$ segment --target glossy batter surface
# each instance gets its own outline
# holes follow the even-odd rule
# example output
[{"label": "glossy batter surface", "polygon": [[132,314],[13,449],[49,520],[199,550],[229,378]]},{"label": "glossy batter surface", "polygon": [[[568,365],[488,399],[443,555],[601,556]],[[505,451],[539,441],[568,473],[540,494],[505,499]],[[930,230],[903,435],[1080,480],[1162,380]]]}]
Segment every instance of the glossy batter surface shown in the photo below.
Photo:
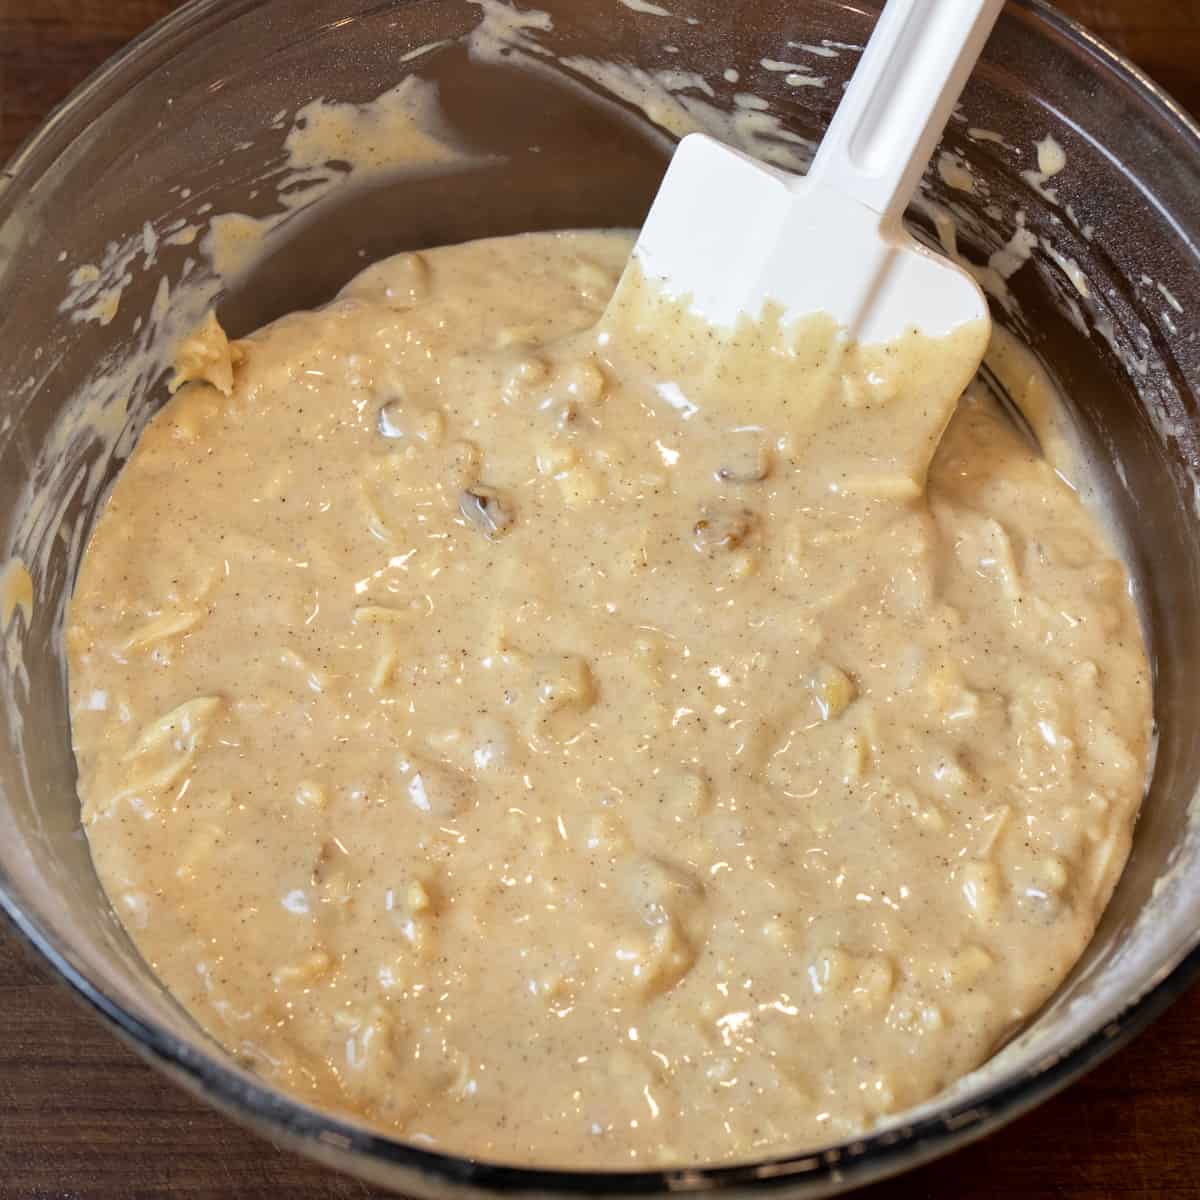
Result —
[{"label": "glossy batter surface", "polygon": [[978,359],[980,331],[864,352],[842,346],[820,320],[785,338],[767,323],[725,344],[641,285],[596,329],[630,246],[624,235],[589,233],[495,240],[396,258],[370,268],[324,311],[293,315],[230,347],[214,320],[180,354],[182,389],[147,429],[95,529],[76,589],[69,633],[73,721],[84,821],[101,879],[144,956],[199,1022],[262,1076],[309,1102],[353,1113],[404,1138],[500,1161],[594,1167],[748,1159],[841,1139],[928,1095],[978,1063],[1052,992],[1085,945],[1125,860],[1148,758],[1149,674],[1124,572],[1087,509],[980,391],[955,404]]}]

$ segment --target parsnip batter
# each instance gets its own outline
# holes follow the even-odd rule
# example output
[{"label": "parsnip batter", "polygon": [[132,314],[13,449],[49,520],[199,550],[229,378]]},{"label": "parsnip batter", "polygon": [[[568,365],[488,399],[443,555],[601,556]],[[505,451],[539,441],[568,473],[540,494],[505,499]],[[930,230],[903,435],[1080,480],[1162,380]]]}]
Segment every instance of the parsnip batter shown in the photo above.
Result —
[{"label": "parsnip batter", "polygon": [[620,312],[595,329],[631,245],[626,235],[589,233],[500,239],[399,257],[369,268],[326,310],[292,315],[232,347],[212,320],[181,353],[183,388],[148,428],[95,529],[76,590],[69,633],[74,735],[85,824],[101,878],[137,945],[174,994],[218,1040],[278,1087],[410,1139],[503,1162],[602,1167],[749,1159],[842,1139],[929,1095],[979,1062],[1053,991],[1084,947],[1123,865],[1147,767],[1150,677],[1124,571],[1077,495],[1022,442],[984,393],[970,390],[942,439],[979,347],[979,329],[867,351],[841,346],[821,319],[785,336],[768,321],[725,343],[643,285],[623,292]]}]

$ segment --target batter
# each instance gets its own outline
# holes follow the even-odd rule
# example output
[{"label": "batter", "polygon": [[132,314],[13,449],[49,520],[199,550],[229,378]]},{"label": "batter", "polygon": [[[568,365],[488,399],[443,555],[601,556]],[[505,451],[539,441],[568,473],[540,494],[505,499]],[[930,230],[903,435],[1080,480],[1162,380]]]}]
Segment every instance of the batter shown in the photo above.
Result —
[{"label": "batter", "polygon": [[1125,861],[1148,762],[1149,672],[1124,570],[1076,494],[975,388],[957,403],[981,352],[979,328],[864,351],[841,344],[824,318],[784,334],[769,318],[724,342],[643,283],[622,290],[618,310],[596,328],[631,246],[625,234],[577,233],[499,239],[397,257],[369,268],[323,311],[294,314],[232,345],[212,318],[181,352],[177,394],[147,429],[95,528],[75,592],[69,634],[73,728],[85,825],[100,878],[141,952],[181,1003],[244,1064],[303,1101],[353,1115],[406,1140],[513,1164],[608,1167],[746,1160],[836,1141],[930,1095],[979,1063],[1056,988],[1087,942]]}]

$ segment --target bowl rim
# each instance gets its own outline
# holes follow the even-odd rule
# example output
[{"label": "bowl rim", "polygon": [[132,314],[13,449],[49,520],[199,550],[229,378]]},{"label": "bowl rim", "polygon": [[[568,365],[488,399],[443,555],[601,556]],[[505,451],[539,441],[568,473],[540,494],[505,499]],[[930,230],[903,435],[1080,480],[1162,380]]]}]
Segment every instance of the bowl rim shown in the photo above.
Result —
[{"label": "bowl rim", "polygon": [[[86,1006],[101,1016],[126,1044],[193,1093],[258,1133],[335,1167],[370,1175],[354,1159],[374,1161],[382,1171],[407,1170],[433,1188],[567,1196],[784,1188],[814,1196],[863,1185],[921,1165],[984,1136],[1043,1102],[1131,1041],[1200,977],[1200,945],[1194,944],[1115,1017],[1055,1059],[939,1112],[823,1148],[727,1166],[644,1169],[574,1170],[513,1166],[408,1144],[310,1106],[229,1067],[155,1023],[134,1015],[96,985],[22,908],[0,874],[0,908],[25,941]],[[107,90],[126,91],[153,69],[155,57],[213,17],[227,22],[261,7],[270,0],[189,0],[128,42],[58,103],[0,170],[0,201],[35,163],[39,151],[67,131],[66,146],[83,133],[64,130],[75,114]],[[1125,83],[1200,154],[1200,123],[1142,70],[1081,24],[1044,0],[1016,0],[1018,14],[1071,42],[1098,66]]]}]

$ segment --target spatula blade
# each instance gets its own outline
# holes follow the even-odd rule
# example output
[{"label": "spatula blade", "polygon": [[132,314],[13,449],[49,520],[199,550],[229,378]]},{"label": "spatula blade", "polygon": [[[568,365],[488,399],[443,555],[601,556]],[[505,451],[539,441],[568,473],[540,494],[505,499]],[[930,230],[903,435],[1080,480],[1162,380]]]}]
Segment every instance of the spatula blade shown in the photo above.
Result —
[{"label": "spatula blade", "polygon": [[864,343],[887,342],[914,330],[931,337],[943,336],[966,322],[988,318],[986,299],[972,276],[949,260],[919,245],[898,223],[889,228],[873,210],[830,189],[810,185],[700,134],[691,134],[680,143],[636,244],[634,257],[644,275],[659,282],[670,295],[688,299],[690,308],[718,327],[733,327],[742,315],[757,319],[767,304],[777,304],[786,323],[819,312],[830,313],[851,336]]}]

